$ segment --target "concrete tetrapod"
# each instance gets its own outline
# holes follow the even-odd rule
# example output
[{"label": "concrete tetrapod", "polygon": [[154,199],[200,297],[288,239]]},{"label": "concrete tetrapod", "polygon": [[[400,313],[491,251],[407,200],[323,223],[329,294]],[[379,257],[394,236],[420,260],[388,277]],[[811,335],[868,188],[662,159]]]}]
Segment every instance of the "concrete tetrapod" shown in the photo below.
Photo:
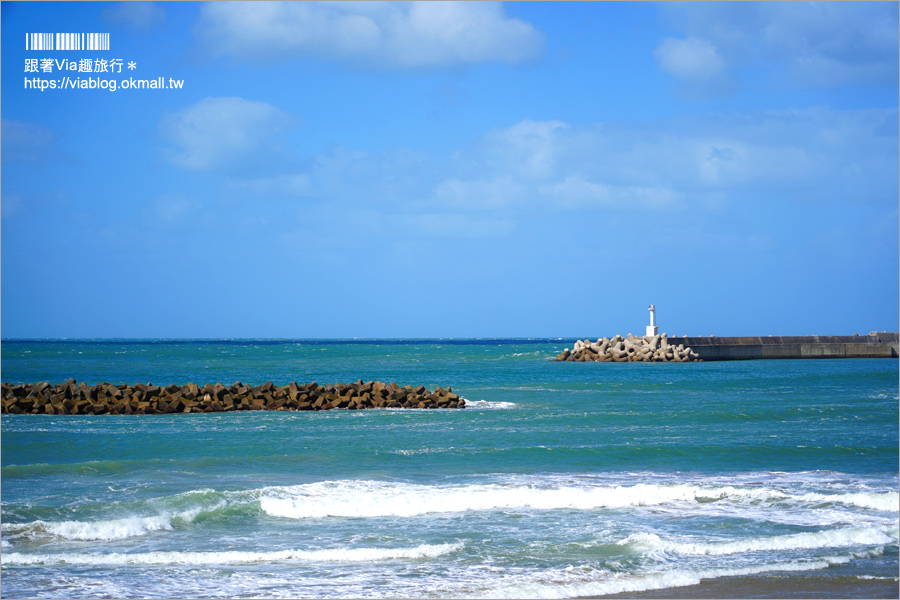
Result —
[{"label": "concrete tetrapod", "polygon": [[332,384],[321,386],[314,382],[306,384],[291,383],[277,388],[271,381],[253,388],[236,381],[231,387],[219,383],[200,386],[192,383],[162,387],[150,384],[118,385],[106,383],[91,386],[69,379],[65,383],[54,386],[45,381],[34,384],[0,383],[0,412],[11,414],[144,414],[241,411],[246,410],[283,410],[298,411],[343,408],[351,410],[374,408],[465,408],[465,400],[447,388],[436,387],[432,392],[422,386],[414,387],[376,381]]},{"label": "concrete tetrapod", "polygon": [[701,360],[697,354],[682,344],[670,344],[666,334],[638,337],[630,333],[624,338],[618,334],[609,339],[604,337],[592,342],[588,339],[575,341],[571,351],[567,348],[556,356],[556,361],[597,362],[697,362]]}]

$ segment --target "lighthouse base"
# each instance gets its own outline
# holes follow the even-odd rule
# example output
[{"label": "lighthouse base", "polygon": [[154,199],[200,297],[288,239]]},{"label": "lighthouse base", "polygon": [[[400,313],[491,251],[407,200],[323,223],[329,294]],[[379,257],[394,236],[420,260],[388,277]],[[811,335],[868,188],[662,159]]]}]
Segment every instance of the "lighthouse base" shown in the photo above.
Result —
[{"label": "lighthouse base", "polygon": [[658,334],[658,326],[646,326],[646,337],[650,337],[654,336]]}]

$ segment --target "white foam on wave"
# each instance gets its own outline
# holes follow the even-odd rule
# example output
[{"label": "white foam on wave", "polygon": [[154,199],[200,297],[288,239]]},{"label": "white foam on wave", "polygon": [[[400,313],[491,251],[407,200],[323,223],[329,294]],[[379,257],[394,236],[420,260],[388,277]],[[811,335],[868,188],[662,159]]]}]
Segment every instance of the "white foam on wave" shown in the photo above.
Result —
[{"label": "white foam on wave", "polygon": [[466,400],[466,409],[487,410],[505,410],[517,408],[517,403],[502,401],[470,400]]},{"label": "white foam on wave", "polygon": [[432,545],[422,545],[406,548],[344,548],[309,550],[290,550],[259,552],[245,551],[193,552],[162,551],[141,553],[112,553],[106,554],[72,553],[48,554],[4,553],[3,565],[49,565],[58,564],[81,565],[215,565],[294,561],[333,562],[366,562],[405,559],[415,559],[436,557],[456,551],[463,547],[462,542]]},{"label": "white foam on wave", "polygon": [[871,492],[856,492],[830,495],[815,493],[809,493],[792,497],[798,500],[809,502],[830,503],[840,503],[887,512],[900,512],[900,492],[885,492],[881,493]]},{"label": "white foam on wave", "polygon": [[391,450],[386,453],[395,454],[406,456],[425,455],[432,454],[454,453],[458,450],[454,447],[439,447],[437,448],[427,448],[405,449]]},{"label": "white foam on wave", "polygon": [[577,509],[586,510],[602,508],[653,505],[677,501],[694,501],[697,497],[697,486],[683,485],[664,486],[643,484],[627,487],[575,487],[537,488],[526,485],[500,485],[496,484],[445,486],[429,486],[369,481],[338,481],[271,489],[260,497],[260,508],[269,515],[290,518],[413,516],[432,513],[496,510],[524,510]]},{"label": "white foam on wave", "polygon": [[556,581],[524,581],[506,584],[463,596],[469,598],[521,598],[544,599],[591,597],[627,592],[634,592],[663,589],[698,584],[701,580],[696,574],[685,571],[673,571],[668,573],[651,574],[632,577],[607,573],[599,574],[600,580],[572,581],[570,577],[561,576],[555,577]]},{"label": "white foam on wave", "polygon": [[698,491],[698,498],[716,499],[733,498],[741,498],[755,500],[774,501],[785,500],[808,503],[832,503],[849,505],[888,512],[900,512],[900,492],[865,492],[830,494],[814,493],[795,494],[777,489],[754,487],[737,487],[728,485],[714,487]]},{"label": "white foam on wave", "polygon": [[202,512],[202,508],[197,507],[186,511],[148,516],[132,516],[123,518],[98,521],[67,521],[51,522],[40,520],[24,523],[2,523],[2,531],[16,537],[51,536],[71,540],[89,541],[118,540],[146,535],[155,531],[172,530],[174,521],[190,523]]},{"label": "white foam on wave", "polygon": [[532,575],[522,577],[520,581],[465,595],[472,598],[564,598],[604,596],[610,594],[656,590],[695,585],[703,581],[727,577],[758,575],[771,572],[798,572],[824,569],[837,564],[843,564],[851,560],[850,555],[792,562],[781,562],[741,567],[692,570],[677,568],[666,571],[640,574],[613,572],[590,569],[587,573],[573,569],[565,573],[542,574],[539,580]]},{"label": "white foam on wave", "polygon": [[[787,507],[781,506],[777,512],[788,512],[800,502],[809,503],[810,499],[771,489],[756,487],[710,486],[691,484],[636,484],[632,486],[592,485],[573,485],[485,484],[429,486],[390,482],[352,480],[317,483],[296,486],[259,489],[260,509],[272,516],[292,518],[413,516],[434,513],[501,510],[543,510],[562,509],[585,510],[634,507],[669,507],[678,509],[743,511],[750,505],[762,509],[787,502],[792,503]],[[869,494],[824,495],[815,502],[854,502],[858,505],[889,506],[892,494]]]},{"label": "white foam on wave", "polygon": [[729,555],[743,553],[765,551],[852,547],[853,546],[879,546],[898,543],[898,530],[882,527],[850,527],[814,532],[805,532],[760,538],[754,538],[725,542],[681,542],[664,540],[655,534],[647,533],[634,534],[619,542],[620,545],[632,545],[636,550],[651,551],[660,551],[683,555]]}]

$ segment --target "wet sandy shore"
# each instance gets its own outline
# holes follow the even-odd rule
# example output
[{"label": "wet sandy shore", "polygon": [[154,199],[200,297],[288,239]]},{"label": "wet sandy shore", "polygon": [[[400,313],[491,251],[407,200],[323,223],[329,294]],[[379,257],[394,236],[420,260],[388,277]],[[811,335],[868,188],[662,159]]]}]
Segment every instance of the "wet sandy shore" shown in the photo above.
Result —
[{"label": "wet sandy shore", "polygon": [[861,579],[855,576],[845,577],[823,576],[819,574],[804,575],[795,573],[748,577],[730,577],[706,581],[695,585],[640,592],[631,592],[602,596],[605,600],[630,598],[635,599],[691,598],[706,599],[712,598],[725,599],[748,598],[801,598],[816,599],[839,598],[847,599],[868,598],[900,598],[900,587],[896,577],[873,579]]}]

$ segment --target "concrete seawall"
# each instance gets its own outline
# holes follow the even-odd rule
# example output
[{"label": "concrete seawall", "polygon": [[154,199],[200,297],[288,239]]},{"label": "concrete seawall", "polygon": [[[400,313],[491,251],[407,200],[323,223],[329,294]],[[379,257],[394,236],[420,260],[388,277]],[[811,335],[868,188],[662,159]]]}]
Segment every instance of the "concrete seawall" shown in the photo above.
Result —
[{"label": "concrete seawall", "polygon": [[897,358],[900,354],[900,346],[898,332],[881,332],[862,336],[778,336],[756,337],[670,337],[670,342],[678,343],[691,348],[703,361],[731,360],[817,358]]}]

